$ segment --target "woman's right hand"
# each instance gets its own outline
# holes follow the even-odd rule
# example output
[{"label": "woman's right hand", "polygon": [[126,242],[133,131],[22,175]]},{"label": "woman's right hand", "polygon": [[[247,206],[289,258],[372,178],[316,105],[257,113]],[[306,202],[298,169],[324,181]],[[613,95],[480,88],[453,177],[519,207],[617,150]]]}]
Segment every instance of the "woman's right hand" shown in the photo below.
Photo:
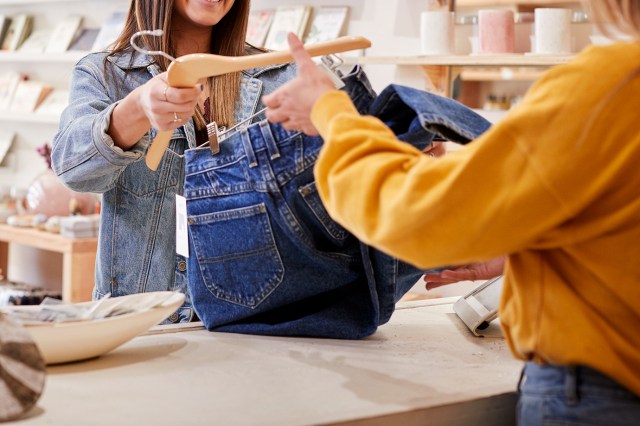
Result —
[{"label": "woman's right hand", "polygon": [[187,88],[178,88],[170,87],[167,80],[167,73],[165,72],[155,77],[139,88],[138,98],[141,109],[148,120],[151,126],[161,131],[166,131],[173,130],[180,127],[194,115],[194,109],[203,90],[203,86],[199,84],[193,87]]},{"label": "woman's right hand", "polygon": [[199,84],[189,88],[177,88],[169,87],[167,80],[167,73],[165,72],[153,78],[143,85],[138,87],[123,99],[113,110],[111,121],[107,132],[113,140],[115,145],[126,151],[130,149],[153,127],[161,131],[171,131],[180,127],[194,115],[194,109],[203,90],[203,86]]}]

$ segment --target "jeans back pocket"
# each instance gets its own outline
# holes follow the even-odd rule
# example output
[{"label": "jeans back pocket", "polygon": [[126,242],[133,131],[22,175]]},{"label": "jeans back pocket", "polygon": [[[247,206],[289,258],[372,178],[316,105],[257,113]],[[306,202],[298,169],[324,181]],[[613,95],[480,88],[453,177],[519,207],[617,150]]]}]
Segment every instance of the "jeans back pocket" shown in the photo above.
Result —
[{"label": "jeans back pocket", "polygon": [[252,206],[188,217],[192,246],[192,256],[196,256],[203,284],[214,297],[229,302],[254,309],[270,295],[284,279],[284,266],[276,245],[265,204],[258,204]]},{"label": "jeans back pocket", "polygon": [[316,218],[322,225],[325,231],[334,239],[338,241],[343,241],[351,235],[347,230],[333,220],[325,208],[318,193],[315,181],[299,188],[298,191],[305,202]]}]

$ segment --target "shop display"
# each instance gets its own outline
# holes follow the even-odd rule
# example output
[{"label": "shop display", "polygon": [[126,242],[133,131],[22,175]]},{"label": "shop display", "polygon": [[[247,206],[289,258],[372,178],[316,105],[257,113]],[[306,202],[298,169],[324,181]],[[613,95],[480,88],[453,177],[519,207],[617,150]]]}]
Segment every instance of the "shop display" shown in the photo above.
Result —
[{"label": "shop display", "polygon": [[6,51],[16,51],[28,37],[32,31],[33,27],[33,15],[23,13],[12,17],[11,22],[5,35],[1,45],[1,50]]},{"label": "shop display", "polygon": [[44,157],[49,167],[43,172],[30,184],[22,201],[23,212],[28,215],[34,215],[41,214],[47,217],[56,216],[67,216],[71,214],[80,214],[85,215],[94,213],[97,201],[95,195],[87,193],[78,193],[67,188],[57,177],[50,167],[50,147],[47,144],[39,149],[40,154]]},{"label": "shop display", "polygon": [[276,10],[271,27],[267,36],[265,47],[270,50],[288,50],[287,37],[288,32],[294,32],[300,39],[304,39],[306,28],[312,11],[312,7],[303,5],[297,6],[279,6]]},{"label": "shop display", "polygon": [[503,10],[483,9],[478,12],[478,38],[479,42],[478,51],[479,54],[502,54],[515,52],[515,28],[514,15],[511,10]]},{"label": "shop display", "polygon": [[308,33],[305,39],[305,43],[316,43],[329,41],[343,35],[349,13],[349,7],[345,6],[335,6],[331,7],[328,6],[316,8]]},{"label": "shop display", "polygon": [[249,18],[246,41],[252,45],[258,47],[263,47],[268,33],[272,23],[275,10],[255,10],[250,12]]},{"label": "shop display", "polygon": [[571,33],[572,12],[570,9],[556,8],[538,8],[534,10],[535,16],[535,32],[532,52],[536,54],[553,54],[558,55],[571,53]]},{"label": "shop display", "polygon": [[426,11],[421,13],[420,27],[421,49],[421,53],[424,55],[452,54],[454,51],[454,12],[438,10]]},{"label": "shop display", "polygon": [[0,307],[7,306],[32,305],[39,305],[45,298],[62,299],[61,291],[55,291],[44,289],[43,288],[14,283],[9,281],[4,280],[0,282]]}]

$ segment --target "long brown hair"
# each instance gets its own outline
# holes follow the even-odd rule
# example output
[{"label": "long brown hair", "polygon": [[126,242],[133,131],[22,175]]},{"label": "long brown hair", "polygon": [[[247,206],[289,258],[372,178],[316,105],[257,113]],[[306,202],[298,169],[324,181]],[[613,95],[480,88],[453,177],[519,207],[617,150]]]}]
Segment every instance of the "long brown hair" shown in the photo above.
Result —
[{"label": "long brown hair", "polygon": [[[109,56],[120,54],[130,48],[130,37],[138,31],[162,29],[164,34],[160,37],[146,36],[141,38],[145,46],[151,51],[163,51],[172,56],[176,57],[176,48],[172,44],[172,19],[174,0],[132,0],[123,31],[115,42]],[[246,47],[245,42],[250,6],[249,0],[235,0],[234,5],[219,23],[212,27],[211,44],[209,53],[228,56],[241,56],[246,54]],[[239,91],[241,73],[237,72],[209,78],[210,94],[211,119],[217,122],[220,126],[233,124],[235,107]],[[198,107],[195,118],[196,128],[203,128],[210,119],[204,117]],[[155,60],[162,71],[166,71],[170,64],[170,60],[158,55]]]},{"label": "long brown hair", "polygon": [[595,23],[604,34],[610,34],[611,26],[622,33],[632,36],[636,39],[640,39],[640,0],[590,0],[589,6]]}]

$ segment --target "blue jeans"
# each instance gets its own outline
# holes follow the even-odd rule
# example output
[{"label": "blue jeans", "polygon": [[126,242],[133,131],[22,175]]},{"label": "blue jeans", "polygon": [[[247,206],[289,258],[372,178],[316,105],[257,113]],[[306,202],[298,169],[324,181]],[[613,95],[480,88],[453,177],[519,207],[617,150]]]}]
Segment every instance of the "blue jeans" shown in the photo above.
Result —
[{"label": "blue jeans", "polygon": [[[196,313],[209,330],[241,333],[357,339],[371,334],[391,317],[396,303],[418,280],[424,272],[365,245],[329,217],[317,193],[313,175],[313,167],[323,143],[322,139],[284,130],[280,125],[262,121],[239,131],[220,144],[220,152],[213,156],[208,149],[186,150],[185,189],[191,252],[187,267],[189,288]],[[419,149],[425,149],[437,135],[424,127],[432,125],[450,132],[455,140],[466,142],[486,129],[482,126],[466,128],[478,116],[452,101],[407,88],[393,87],[376,99],[363,73],[358,72],[345,79],[346,89],[359,111],[378,114],[388,120],[398,135],[406,134],[408,143]],[[421,112],[415,111],[414,100]]]},{"label": "blue jeans", "polygon": [[603,374],[588,367],[580,366],[575,367],[540,365],[529,362],[525,366],[518,405],[518,425],[522,426],[555,425],[616,426],[616,425],[640,425],[640,397]]}]

